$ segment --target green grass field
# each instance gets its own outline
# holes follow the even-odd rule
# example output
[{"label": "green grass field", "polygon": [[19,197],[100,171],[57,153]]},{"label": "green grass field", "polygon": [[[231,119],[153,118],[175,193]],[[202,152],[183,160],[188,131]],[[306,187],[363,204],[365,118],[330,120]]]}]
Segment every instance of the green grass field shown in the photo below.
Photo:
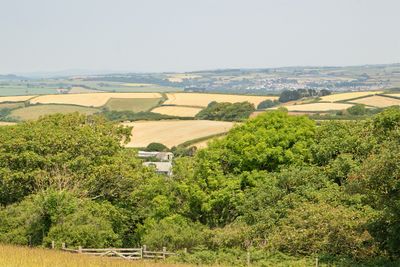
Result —
[{"label": "green grass field", "polygon": [[16,86],[18,85],[8,86],[0,85],[0,96],[29,95],[49,94],[53,94],[57,93],[56,88],[48,87],[32,87],[28,88],[25,86]]},{"label": "green grass field", "polygon": [[9,109],[13,109],[20,108],[25,106],[23,102],[15,102],[13,103],[0,103],[0,109],[8,108]]},{"label": "green grass field", "polygon": [[158,105],[161,100],[160,98],[146,98],[128,99],[116,98],[112,98],[106,103],[105,107],[106,107],[111,110],[120,111],[126,111],[126,110],[135,112],[146,111],[147,111]]},{"label": "green grass field", "polygon": [[15,118],[19,120],[33,120],[37,119],[41,116],[50,114],[61,113],[65,114],[67,113],[78,112],[86,114],[92,114],[98,111],[98,109],[93,108],[76,106],[72,105],[64,105],[50,104],[48,105],[37,105],[16,109],[11,112],[11,117]]}]

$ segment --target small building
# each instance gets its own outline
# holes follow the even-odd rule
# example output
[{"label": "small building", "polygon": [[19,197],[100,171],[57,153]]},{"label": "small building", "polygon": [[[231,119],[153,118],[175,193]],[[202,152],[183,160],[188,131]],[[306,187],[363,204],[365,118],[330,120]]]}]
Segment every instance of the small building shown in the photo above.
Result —
[{"label": "small building", "polygon": [[155,168],[157,173],[162,174],[169,176],[173,175],[172,174],[172,162],[145,162],[142,164],[148,167],[153,167]]},{"label": "small building", "polygon": [[139,151],[138,153],[138,157],[141,158],[155,158],[158,160],[162,161],[166,161],[171,162],[173,158],[173,153],[169,152],[165,152],[147,151]]}]

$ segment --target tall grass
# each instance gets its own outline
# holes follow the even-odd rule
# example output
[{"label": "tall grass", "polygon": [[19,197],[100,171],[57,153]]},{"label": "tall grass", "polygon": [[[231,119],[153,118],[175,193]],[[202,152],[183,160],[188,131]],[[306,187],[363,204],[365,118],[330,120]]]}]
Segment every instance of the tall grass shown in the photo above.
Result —
[{"label": "tall grass", "polygon": [[129,261],[121,259],[100,257],[69,253],[55,250],[36,248],[20,247],[0,244],[0,266],[3,267],[154,267],[188,267],[192,265],[171,264],[152,261]]}]

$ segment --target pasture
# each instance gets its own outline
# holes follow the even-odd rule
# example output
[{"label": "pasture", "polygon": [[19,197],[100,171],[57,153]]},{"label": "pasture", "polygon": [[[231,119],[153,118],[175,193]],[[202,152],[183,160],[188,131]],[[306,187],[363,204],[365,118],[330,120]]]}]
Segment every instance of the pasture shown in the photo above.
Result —
[{"label": "pasture", "polygon": [[382,108],[396,105],[400,105],[400,99],[396,99],[391,97],[387,97],[375,95],[373,96],[371,96],[359,99],[354,100],[350,101],[353,103],[362,104],[369,106],[377,107]]},{"label": "pasture", "polygon": [[54,250],[39,248],[17,247],[19,246],[3,245],[0,244],[0,266],[9,267],[84,267],[160,267],[187,267],[192,265],[163,263],[152,261],[130,261],[119,259],[115,259],[104,257],[97,257],[80,254],[75,254]]},{"label": "pasture", "polygon": [[39,96],[31,100],[30,99],[30,103],[35,104],[69,104],[82,106],[93,107],[99,107],[105,105],[110,98],[161,98],[161,94],[157,93],[88,93],[86,94],[71,94],[51,95],[47,95]]},{"label": "pasture", "polygon": [[152,112],[161,114],[174,116],[183,117],[193,117],[197,114],[203,109],[199,108],[190,107],[176,106],[160,106],[162,107],[158,107],[152,110]]},{"label": "pasture", "polygon": [[216,121],[198,120],[166,120],[162,121],[142,121],[126,123],[122,124],[128,126],[133,126],[131,141],[125,146],[130,147],[144,147],[153,142],[161,143],[169,147],[176,146],[185,142],[196,139],[223,133],[228,132],[235,124],[231,122]]},{"label": "pasture", "polygon": [[268,99],[273,100],[279,98],[275,96],[262,96],[240,95],[219,94],[187,93],[167,93],[167,99],[164,104],[169,105],[185,106],[202,107],[206,107],[209,103],[214,101],[219,102],[225,102],[234,103],[247,101],[253,104],[257,107],[259,103],[263,101]]},{"label": "pasture", "polygon": [[363,92],[355,92],[343,93],[333,94],[321,97],[321,101],[334,102],[343,101],[372,95],[383,93],[383,91],[365,91]]},{"label": "pasture", "polygon": [[104,106],[110,110],[121,111],[131,111],[136,112],[147,111],[151,109],[159,104],[161,100],[161,98],[112,98],[108,100],[108,102]]},{"label": "pasture", "polygon": [[48,105],[35,105],[16,109],[11,112],[10,116],[19,120],[36,120],[41,116],[59,113],[65,114],[75,112],[79,112],[85,114],[92,114],[98,112],[98,109],[93,108],[68,105],[50,104]]}]

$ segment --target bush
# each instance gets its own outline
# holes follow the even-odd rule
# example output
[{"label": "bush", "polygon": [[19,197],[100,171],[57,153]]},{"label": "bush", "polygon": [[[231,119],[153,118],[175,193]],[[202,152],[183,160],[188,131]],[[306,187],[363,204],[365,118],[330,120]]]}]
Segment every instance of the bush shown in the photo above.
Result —
[{"label": "bush", "polygon": [[198,119],[210,120],[225,121],[242,121],[248,118],[255,110],[254,105],[248,102],[234,103],[228,103],[222,102],[224,103],[211,102],[208,106],[197,114],[195,118]]},{"label": "bush", "polygon": [[173,215],[158,221],[152,220],[148,220],[143,227],[144,229],[144,234],[142,239],[142,243],[153,249],[162,249],[162,247],[166,247],[170,250],[176,250],[185,248],[189,249],[202,244],[205,240],[203,232],[203,226],[198,223],[194,223],[179,215]]},{"label": "bush", "polygon": [[267,99],[268,100],[265,100],[259,103],[257,107],[258,110],[263,109],[265,109],[273,107],[277,105],[279,105],[279,101],[275,100],[271,100]]},{"label": "bush", "polygon": [[161,152],[168,151],[169,149],[168,147],[163,144],[159,143],[151,143],[146,147],[146,151],[154,151]]},{"label": "bush", "polygon": [[368,112],[367,111],[365,107],[366,106],[361,104],[357,104],[347,109],[347,112],[351,115],[359,116],[364,115]]}]

